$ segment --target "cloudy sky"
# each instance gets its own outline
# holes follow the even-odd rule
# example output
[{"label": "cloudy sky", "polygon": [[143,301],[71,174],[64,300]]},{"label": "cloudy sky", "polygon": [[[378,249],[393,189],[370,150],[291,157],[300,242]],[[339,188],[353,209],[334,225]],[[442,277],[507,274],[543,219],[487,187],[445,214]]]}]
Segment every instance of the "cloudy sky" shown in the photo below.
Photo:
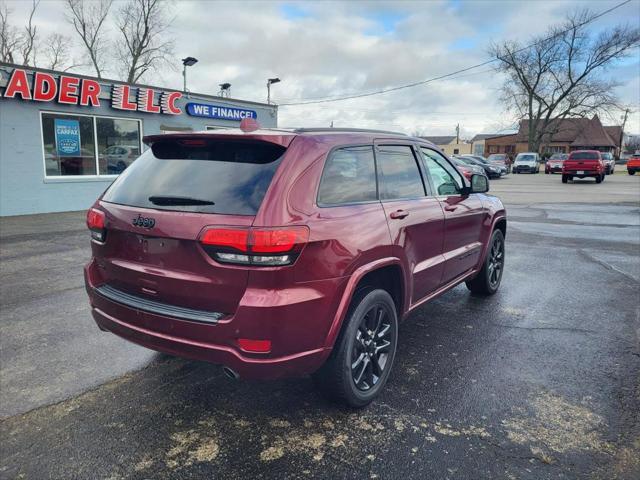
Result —
[{"label": "cloudy sky", "polygon": [[[199,63],[189,69],[189,87],[193,92],[215,94],[220,82],[232,83],[232,97],[257,101],[266,101],[266,78],[277,76],[283,80],[272,88],[272,98],[280,104],[374,91],[443,75],[488,60],[487,47],[491,42],[506,39],[526,41],[577,7],[588,5],[595,13],[605,10],[623,1],[576,0],[529,1],[434,0],[430,1],[273,2],[175,1],[172,8],[174,19],[170,33],[175,39],[175,67],[146,77],[146,83],[180,90],[182,84],[180,59],[186,56],[198,57]],[[489,65],[448,79],[381,95],[331,103],[279,107],[279,126],[341,126],[381,128],[435,135],[453,134],[456,124],[460,124],[463,136],[499,131],[511,127],[513,120],[498,102],[498,92],[503,80]],[[628,57],[606,73],[621,84],[617,92],[622,101],[636,110],[629,120],[627,131],[640,134],[640,49],[635,49]],[[44,0],[39,8],[35,21],[43,38],[51,32],[74,34],[65,22],[63,1]],[[621,23],[640,22],[640,0],[633,1],[598,20],[591,27],[596,31]],[[13,12],[13,23],[19,26],[25,20],[30,1],[4,1]],[[615,111],[602,120],[607,124],[620,123],[621,112]],[[116,35],[111,22],[107,26],[110,36]],[[92,70],[79,68],[75,72],[91,74]],[[80,58],[82,51],[76,46],[75,57]],[[114,69],[106,76],[115,77]]]}]

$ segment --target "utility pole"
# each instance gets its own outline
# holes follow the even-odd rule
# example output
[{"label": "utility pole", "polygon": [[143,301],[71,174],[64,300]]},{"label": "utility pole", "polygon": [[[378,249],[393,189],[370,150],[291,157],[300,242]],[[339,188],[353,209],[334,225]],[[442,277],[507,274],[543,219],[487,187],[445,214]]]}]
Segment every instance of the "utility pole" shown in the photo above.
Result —
[{"label": "utility pole", "polygon": [[622,154],[622,147],[624,136],[624,130],[628,116],[629,112],[630,112],[628,108],[626,110],[625,108],[625,112],[622,124],[621,132],[618,145],[619,149],[619,158]]},{"label": "utility pole", "polygon": [[460,127],[459,122],[456,127],[456,144],[459,144],[459,137]]}]

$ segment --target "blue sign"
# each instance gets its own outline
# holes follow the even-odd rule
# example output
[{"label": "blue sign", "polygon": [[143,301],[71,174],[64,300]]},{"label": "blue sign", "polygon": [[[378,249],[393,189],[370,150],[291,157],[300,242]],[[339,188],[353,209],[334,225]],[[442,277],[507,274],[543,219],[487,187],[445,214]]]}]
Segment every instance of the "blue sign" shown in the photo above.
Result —
[{"label": "blue sign", "polygon": [[80,148],[80,129],[78,120],[57,119],[54,119],[55,127],[55,132],[57,155],[61,157],[70,156],[80,156],[81,151]]},{"label": "blue sign", "polygon": [[245,118],[257,118],[257,114],[255,111],[251,110],[213,105],[197,103],[187,103],[186,108],[187,113],[192,116],[235,121],[240,121]]}]

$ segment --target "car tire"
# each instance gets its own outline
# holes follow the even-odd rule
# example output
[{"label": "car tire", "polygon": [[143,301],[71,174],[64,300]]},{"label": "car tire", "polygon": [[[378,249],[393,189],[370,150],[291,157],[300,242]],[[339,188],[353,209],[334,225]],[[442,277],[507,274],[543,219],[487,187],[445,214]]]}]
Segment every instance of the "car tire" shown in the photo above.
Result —
[{"label": "car tire", "polygon": [[600,175],[595,178],[596,183],[598,183],[598,184],[602,182],[604,175]]},{"label": "car tire", "polygon": [[564,183],[564,184],[568,183],[568,176],[566,175],[562,175],[562,183]]},{"label": "car tire", "polygon": [[499,288],[504,268],[505,254],[505,245],[504,236],[501,230],[495,229],[492,234],[488,247],[485,260],[483,264],[482,268],[474,278],[466,282],[466,286],[472,293],[483,295],[492,295],[496,293]]},{"label": "car tire", "polygon": [[630,175],[634,175],[635,173],[635,171],[632,171],[628,170],[628,174]]},{"label": "car tire", "polygon": [[361,408],[367,405],[380,393],[387,381],[395,356],[398,334],[398,322],[395,303],[386,290],[366,288],[358,291],[352,301],[341,331],[328,360],[313,376],[314,381],[323,393],[332,400],[341,402],[355,408]]}]

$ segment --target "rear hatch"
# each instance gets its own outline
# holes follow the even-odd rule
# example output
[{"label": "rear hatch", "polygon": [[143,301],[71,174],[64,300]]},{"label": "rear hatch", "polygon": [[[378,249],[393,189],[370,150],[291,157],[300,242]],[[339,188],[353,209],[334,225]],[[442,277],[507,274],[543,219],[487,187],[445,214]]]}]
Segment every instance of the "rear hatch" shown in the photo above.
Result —
[{"label": "rear hatch", "polygon": [[226,265],[215,261],[199,241],[207,226],[222,226],[234,229],[251,226],[291,138],[275,137],[277,144],[260,138],[210,134],[158,136],[146,140],[153,145],[116,179],[96,207],[105,212],[105,242],[93,241],[93,253],[99,268],[102,284],[127,294],[174,306],[230,314],[235,311],[247,285],[248,269],[240,265]]},{"label": "rear hatch", "polygon": [[563,169],[570,172],[577,171],[596,171],[600,164],[599,154],[592,152],[578,152],[570,154],[568,159],[563,162]]}]

